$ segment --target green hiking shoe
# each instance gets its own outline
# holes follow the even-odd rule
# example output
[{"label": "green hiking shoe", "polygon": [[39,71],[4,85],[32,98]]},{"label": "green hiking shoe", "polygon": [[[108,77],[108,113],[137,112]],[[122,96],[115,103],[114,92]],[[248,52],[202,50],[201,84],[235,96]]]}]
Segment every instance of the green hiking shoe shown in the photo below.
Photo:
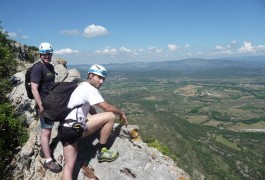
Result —
[{"label": "green hiking shoe", "polygon": [[115,151],[111,151],[106,148],[102,148],[100,154],[99,152],[97,159],[98,157],[98,161],[99,163],[104,162],[111,162],[117,159],[119,155],[119,152]]}]

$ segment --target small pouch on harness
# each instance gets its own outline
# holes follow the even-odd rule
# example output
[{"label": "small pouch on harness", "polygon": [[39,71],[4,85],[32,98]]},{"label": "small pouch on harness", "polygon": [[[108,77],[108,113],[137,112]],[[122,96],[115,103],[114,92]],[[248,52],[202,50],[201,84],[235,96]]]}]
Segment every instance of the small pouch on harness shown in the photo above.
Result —
[{"label": "small pouch on harness", "polygon": [[74,124],[73,122],[72,128],[77,129],[78,129],[82,128],[83,130],[83,125],[81,123],[75,122]]},{"label": "small pouch on harness", "polygon": [[58,131],[60,135],[60,139],[63,144],[64,146],[65,144],[66,143],[73,144],[75,141],[81,137],[82,137],[84,129],[81,123],[75,122],[72,124],[72,127],[68,127],[63,125],[64,124],[60,125],[59,126]]}]

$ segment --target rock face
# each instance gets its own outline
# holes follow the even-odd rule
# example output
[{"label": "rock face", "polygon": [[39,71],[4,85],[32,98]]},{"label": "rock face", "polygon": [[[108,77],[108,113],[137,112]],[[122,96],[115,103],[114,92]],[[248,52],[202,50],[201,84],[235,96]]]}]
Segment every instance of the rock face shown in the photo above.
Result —
[{"label": "rock face", "polygon": [[[130,125],[127,128],[119,124],[115,124],[110,139],[109,137],[108,145],[110,149],[114,149],[119,151],[119,155],[118,159],[110,163],[98,163],[96,157],[96,148],[98,140],[98,134],[85,138],[79,140],[78,147],[78,156],[73,178],[79,180],[96,179],[96,177],[101,180],[124,180],[128,179],[151,180],[171,180],[169,179],[179,180],[190,179],[189,175],[181,169],[176,166],[173,160],[163,155],[157,150],[146,145],[141,139],[138,133],[139,129],[138,126]],[[13,103],[17,108],[18,112],[26,116],[29,134],[29,138],[25,145],[21,149],[19,153],[15,157],[11,165],[13,168],[12,172],[13,176],[12,179],[53,179],[51,180],[61,179],[62,173],[55,174],[50,171],[43,168],[44,159],[40,158],[40,133],[39,120],[35,116],[34,108],[35,102],[27,98],[24,86],[24,77],[26,69],[25,70],[14,75],[14,78],[20,82],[15,85],[13,90],[9,96]],[[55,70],[59,75],[56,79],[56,81],[67,81],[80,80],[81,78],[79,73],[76,69],[70,70],[65,69],[66,62],[61,60],[53,59]],[[54,153],[53,153],[55,160],[63,166],[64,165],[63,150],[61,142],[58,141],[57,133],[58,123],[55,123],[51,139],[51,148],[54,149]]]}]

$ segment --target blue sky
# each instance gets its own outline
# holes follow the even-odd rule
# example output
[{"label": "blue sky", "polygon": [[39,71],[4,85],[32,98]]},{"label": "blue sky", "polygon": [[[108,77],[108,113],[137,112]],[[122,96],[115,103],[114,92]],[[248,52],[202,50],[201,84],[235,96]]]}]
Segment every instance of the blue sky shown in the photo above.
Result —
[{"label": "blue sky", "polygon": [[256,55],[265,55],[265,0],[104,0],[62,0],[48,0],[44,1],[24,0],[2,0],[0,7],[0,19],[2,28],[8,32],[10,38],[24,44],[37,47],[42,42],[49,42],[53,45],[54,51],[54,56],[61,57],[68,61],[68,64],[92,64],[97,63],[101,64],[112,63],[141,62],[176,60],[191,58],[205,58],[210,59],[214,58]]}]

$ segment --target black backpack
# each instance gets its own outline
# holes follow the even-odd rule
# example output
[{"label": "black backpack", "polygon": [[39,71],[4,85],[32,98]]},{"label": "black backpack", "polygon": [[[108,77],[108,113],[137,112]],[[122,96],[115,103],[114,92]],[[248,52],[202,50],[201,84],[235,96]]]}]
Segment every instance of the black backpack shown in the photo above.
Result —
[{"label": "black backpack", "polygon": [[75,106],[74,108],[68,108],[67,105],[69,101],[71,95],[78,85],[77,82],[59,82],[54,85],[50,90],[49,94],[44,98],[42,104],[43,102],[44,111],[43,116],[51,121],[58,121],[62,122],[72,110],[73,109],[82,105]]},{"label": "black backpack", "polygon": [[[44,81],[45,77],[44,70],[44,66],[41,62],[40,60],[39,62],[36,62],[38,63],[32,65],[31,67],[27,69],[25,76],[25,87],[27,94],[28,98],[30,99],[34,99],[34,97],[31,90],[31,78],[30,80],[31,73],[33,66],[42,66],[42,81]],[[40,85],[39,88],[40,90]]]}]

